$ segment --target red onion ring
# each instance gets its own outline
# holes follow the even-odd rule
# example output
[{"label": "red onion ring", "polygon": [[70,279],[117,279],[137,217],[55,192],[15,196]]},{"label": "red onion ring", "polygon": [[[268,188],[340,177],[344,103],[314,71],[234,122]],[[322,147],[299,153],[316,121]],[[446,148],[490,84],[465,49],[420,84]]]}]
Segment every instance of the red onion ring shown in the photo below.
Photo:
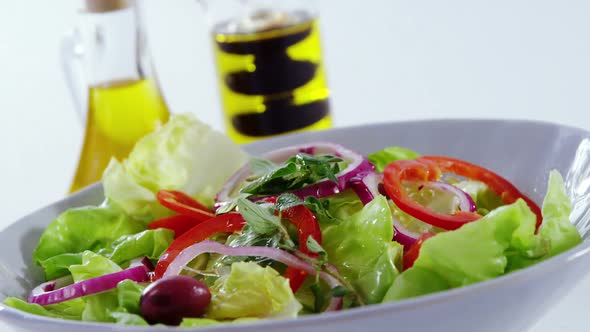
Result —
[{"label": "red onion ring", "polygon": [[421,234],[408,230],[401,222],[397,217],[392,215],[392,218],[394,226],[395,232],[393,240],[401,244],[406,248],[409,248],[421,235]]},{"label": "red onion ring", "polygon": [[350,186],[355,192],[363,204],[365,205],[372,201],[379,194],[379,185],[383,178],[383,174],[371,172],[372,173],[362,173],[350,179]]},{"label": "red onion ring", "polygon": [[[379,194],[379,183],[383,180],[383,175],[378,173],[362,173],[350,179],[350,185],[364,205],[368,204],[371,201]],[[431,182],[425,182],[423,186],[449,192],[459,199],[458,207],[462,211],[476,212],[476,205],[471,196],[456,186],[444,182],[435,181]],[[392,216],[395,233],[393,239],[407,248],[413,244],[421,235],[421,234],[408,230],[397,217]]]},{"label": "red onion ring", "polygon": [[459,210],[463,211],[472,212],[476,212],[477,208],[475,203],[469,194],[454,185],[439,181],[432,181],[428,182],[425,182],[423,186],[436,189],[443,191],[447,191],[450,192],[460,200],[458,206]]},{"label": "red onion ring", "polygon": [[[303,199],[309,196],[313,196],[319,198],[330,196],[348,189],[350,184],[349,180],[360,173],[373,171],[374,167],[364,156],[342,146],[337,144],[326,142],[316,142],[292,146],[275,150],[262,155],[262,158],[269,160],[275,163],[282,163],[291,157],[298,153],[332,154],[349,162],[346,168],[337,174],[338,184],[327,179],[300,189],[289,192]],[[216,197],[215,210],[216,210],[232,199],[230,196],[237,186],[247,178],[252,173],[248,164],[246,164],[235,173],[232,176],[223,186]]]},{"label": "red onion ring", "polygon": [[127,279],[138,282],[145,282],[149,281],[148,271],[146,267],[142,265],[117,272],[85,280],[56,289],[58,278],[54,281],[42,284],[35,288],[26,300],[30,303],[35,303],[43,306],[62,302],[80,297],[99,293],[110,290],[116,287],[119,282]]},{"label": "red onion ring", "polygon": [[[229,256],[247,256],[266,257],[306,272],[310,275],[316,275],[327,283],[332,288],[343,285],[338,280],[329,274],[323,271],[317,272],[311,264],[289,253],[280,249],[269,247],[232,247],[209,240],[204,241],[194,244],[184,249],[170,264],[164,273],[163,277],[179,275],[182,270],[188,263],[201,254],[206,253],[216,253]],[[342,303],[342,297],[332,297],[326,311],[331,311],[340,310]]]}]

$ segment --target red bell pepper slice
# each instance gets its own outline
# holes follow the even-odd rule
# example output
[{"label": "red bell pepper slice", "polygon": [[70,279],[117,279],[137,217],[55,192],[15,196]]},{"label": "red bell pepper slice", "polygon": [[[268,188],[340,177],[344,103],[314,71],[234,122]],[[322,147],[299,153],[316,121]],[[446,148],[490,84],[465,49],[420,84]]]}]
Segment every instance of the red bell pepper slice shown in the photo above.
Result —
[{"label": "red bell pepper slice", "polygon": [[542,221],[541,210],[533,201],[519,191],[515,186],[505,179],[489,170],[480,166],[461,160],[447,157],[433,156],[423,156],[413,160],[404,160],[391,163],[384,168],[384,186],[388,195],[401,210],[426,223],[449,230],[457,229],[466,223],[479,219],[481,216],[475,213],[462,211],[452,214],[440,213],[427,208],[410,198],[402,184],[403,180],[426,181],[437,181],[443,173],[452,173],[483,182],[507,204],[513,203],[521,197],[528,205],[537,217],[537,229]]},{"label": "red bell pepper slice", "polygon": [[177,238],[191,229],[204,221],[197,219],[184,215],[174,215],[172,216],[156,220],[152,222],[148,225],[148,229],[154,229],[163,228],[171,230],[175,232],[174,238]]},{"label": "red bell pepper slice", "polygon": [[182,215],[186,215],[198,220],[203,221],[207,220],[216,216],[209,209],[188,195],[179,191],[167,190],[160,190],[157,194],[157,200],[165,207]]},{"label": "red bell pepper slice", "polygon": [[[308,208],[303,205],[298,205],[285,209],[282,213],[282,217],[286,219],[290,222],[297,228],[299,241],[299,248],[301,252],[311,257],[317,257],[318,253],[311,252],[307,246],[307,241],[310,236],[320,245],[322,242],[322,237],[320,228],[315,216]],[[291,288],[294,293],[301,287],[307,276],[306,272],[292,267],[288,267],[285,273],[285,277],[289,279]]]},{"label": "red bell pepper slice", "polygon": [[154,280],[160,279],[163,275],[170,264],[182,251],[189,246],[207,239],[212,236],[218,233],[230,233],[241,230],[246,223],[243,217],[238,213],[227,213],[210,219],[199,224],[192,228],[182,235],[173,241],[164,254],[160,258],[156,266],[154,273]]},{"label": "red bell pepper slice", "polygon": [[422,246],[425,241],[435,235],[428,233],[424,233],[415,241],[405,253],[403,257],[403,269],[405,270],[413,266],[414,263],[418,257]]}]

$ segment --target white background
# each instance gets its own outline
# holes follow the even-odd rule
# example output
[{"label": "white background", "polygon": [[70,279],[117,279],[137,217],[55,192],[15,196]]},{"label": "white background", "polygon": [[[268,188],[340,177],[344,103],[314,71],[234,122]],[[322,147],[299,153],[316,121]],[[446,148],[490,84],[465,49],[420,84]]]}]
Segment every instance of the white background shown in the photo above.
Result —
[{"label": "white background", "polygon": [[[336,126],[415,118],[475,117],[537,119],[590,128],[590,1],[494,0],[394,0],[348,1],[322,0],[321,5],[322,31]],[[79,1],[3,0],[0,5],[0,184],[1,228],[34,209],[62,197],[66,192],[75,168],[84,130],[76,117],[59,65],[58,47],[62,34],[75,25]],[[144,8],[154,62],[166,98],[173,112],[194,112],[203,120],[222,130],[221,118],[205,18],[194,0],[146,0]],[[583,331],[584,308],[590,289],[590,277],[578,289],[537,324],[533,331]]]}]

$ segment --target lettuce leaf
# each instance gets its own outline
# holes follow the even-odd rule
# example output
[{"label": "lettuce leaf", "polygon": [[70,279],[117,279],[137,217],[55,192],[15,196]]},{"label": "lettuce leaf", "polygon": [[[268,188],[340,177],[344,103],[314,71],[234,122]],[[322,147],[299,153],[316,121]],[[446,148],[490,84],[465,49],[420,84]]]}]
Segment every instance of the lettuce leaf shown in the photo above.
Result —
[{"label": "lettuce leaf", "polygon": [[237,262],[232,264],[230,273],[216,280],[210,290],[212,294],[212,299],[204,318],[220,320],[248,317],[267,318],[296,317],[301,309],[301,305],[296,299],[289,285],[289,281],[270,267],[262,267],[253,262]]},{"label": "lettuce leaf", "polygon": [[358,212],[336,225],[326,227],[322,232],[323,240],[322,244],[328,255],[329,262],[335,265],[343,277],[348,281],[367,303],[379,303],[382,299],[398,274],[398,266],[403,249],[398,243],[392,241],[393,235],[393,223],[391,213],[386,198],[380,195]]},{"label": "lettuce leaf", "polygon": [[484,183],[479,181],[471,180],[463,181],[453,184],[458,187],[470,195],[476,204],[477,208],[477,212],[482,215],[485,215],[494,209],[501,206],[505,204],[500,197],[496,194]]},{"label": "lettuce leaf", "polygon": [[550,172],[548,189],[543,205],[543,223],[536,235],[536,216],[523,200],[497,208],[479,220],[465,225],[458,230],[438,234],[423,243],[420,254],[413,267],[405,271],[396,279],[384,298],[385,301],[397,300],[470,284],[490,279],[533,264],[569,249],[582,242],[580,235],[569,219],[571,204],[566,194],[562,178],[557,171]]},{"label": "lettuce leaf", "polygon": [[[116,289],[84,297],[85,307],[81,317],[83,321],[106,322],[117,322],[122,324],[135,325],[148,325],[140,315],[139,302],[144,286],[129,280],[124,280],[117,285]],[[82,264],[71,266],[70,270],[75,282],[77,282],[104,275],[117,272],[122,270],[117,264],[105,257],[90,251],[85,251],[82,256]]]},{"label": "lettuce leaf", "polygon": [[553,256],[569,249],[581,243],[582,239],[579,232],[569,219],[572,209],[571,201],[567,195],[563,179],[561,175],[556,171],[552,171],[549,176],[549,181],[547,193],[542,206],[543,222],[539,230],[539,236],[543,239],[550,242],[551,245],[548,256]]},{"label": "lettuce leaf", "polygon": [[[114,262],[120,265],[139,257],[147,257],[151,259],[158,259],[168,247],[173,240],[174,235],[172,231],[164,229],[158,229],[154,230],[148,230],[132,235],[124,235],[110,243],[95,252],[110,259]],[[45,271],[45,275],[48,280],[52,280],[69,273],[69,266],[82,264],[82,258],[83,252],[78,253],[68,253],[55,256],[39,262]]]},{"label": "lettuce leaf", "polygon": [[124,212],[112,207],[84,207],[66,210],[45,229],[33,254],[34,261],[45,268],[46,278],[50,280],[68,272],[64,268],[76,262],[76,257],[68,255],[45,262],[52,257],[65,254],[76,254],[87,250],[96,251],[105,247],[121,236],[138,233],[145,229],[144,224],[127,216]]},{"label": "lettuce leaf", "polygon": [[157,203],[155,196],[159,189],[170,189],[182,191],[211,206],[215,195],[227,179],[247,161],[244,152],[226,136],[212,129],[189,114],[174,115],[169,122],[154,132],[143,137],[136,145],[126,160],[122,162],[113,159],[103,174],[103,183],[105,196],[133,216],[148,219],[163,217],[169,213]]},{"label": "lettuce leaf", "polygon": [[9,297],[4,300],[3,304],[28,313],[41,316],[71,320],[81,320],[85,306],[85,302],[80,298],[74,299],[60,303],[44,306],[29,303],[19,298],[13,297]]},{"label": "lettuce leaf", "polygon": [[400,147],[395,146],[391,146],[370,154],[367,156],[369,161],[374,165],[377,172],[383,172],[386,165],[392,162],[399,160],[405,160],[418,158],[421,155],[412,150]]},{"label": "lettuce leaf", "polygon": [[98,251],[97,253],[105,256],[118,264],[126,262],[132,259],[144,256],[153,259],[159,259],[160,257],[170,245],[174,239],[174,232],[166,229],[156,229],[152,230],[148,230],[132,235],[124,235],[116,240],[109,246]]}]

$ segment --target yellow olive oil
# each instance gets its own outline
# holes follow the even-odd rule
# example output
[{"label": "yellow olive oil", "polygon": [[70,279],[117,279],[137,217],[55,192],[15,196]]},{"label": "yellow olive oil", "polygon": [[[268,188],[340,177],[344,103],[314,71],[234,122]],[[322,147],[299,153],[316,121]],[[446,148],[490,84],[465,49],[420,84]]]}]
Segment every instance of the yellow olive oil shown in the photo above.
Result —
[{"label": "yellow olive oil", "polygon": [[213,30],[214,48],[227,133],[235,142],[244,143],[274,135],[304,130],[320,130],[332,127],[328,100],[329,94],[322,57],[318,19],[302,13],[292,13],[292,17],[299,18],[288,24],[273,24],[254,30],[229,29],[232,23],[235,28],[235,22],[227,22],[217,25]]},{"label": "yellow olive oil", "polygon": [[156,129],[168,120],[169,112],[156,83],[148,78],[139,80],[118,82],[92,87],[89,91],[89,109],[87,114],[85,138],[76,173],[70,191],[71,193],[100,180],[103,172],[112,157],[122,160],[127,156],[137,141],[145,135]]}]

